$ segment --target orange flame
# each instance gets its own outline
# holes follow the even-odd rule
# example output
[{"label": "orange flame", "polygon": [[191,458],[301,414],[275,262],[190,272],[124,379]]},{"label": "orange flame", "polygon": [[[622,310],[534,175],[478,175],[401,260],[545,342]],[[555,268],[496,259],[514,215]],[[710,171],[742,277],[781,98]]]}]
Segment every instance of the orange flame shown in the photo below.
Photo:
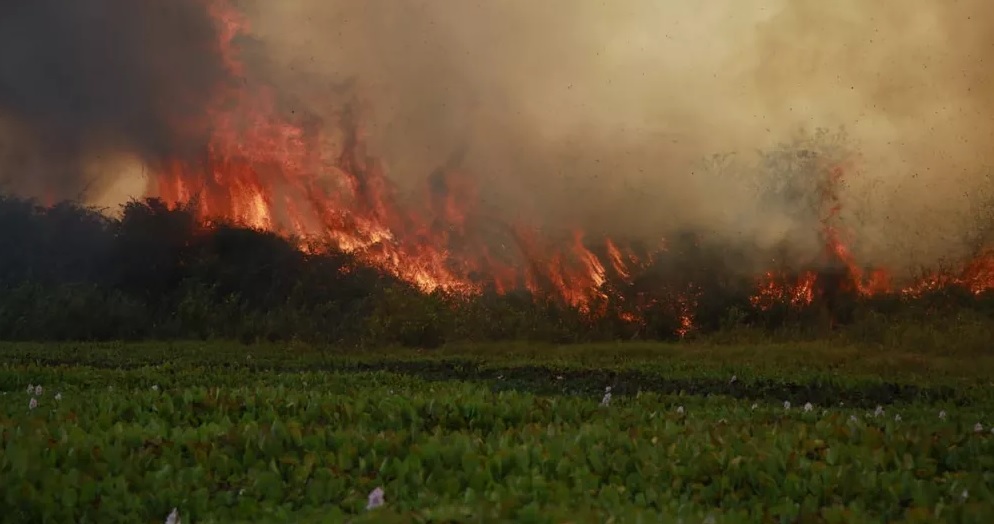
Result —
[{"label": "orange flame", "polygon": [[[425,292],[439,291],[468,296],[490,288],[501,294],[523,287],[539,297],[552,297],[590,315],[604,314],[607,301],[624,301],[611,286],[632,283],[633,275],[653,264],[653,253],[639,255],[608,238],[601,245],[585,241],[584,231],[574,230],[571,241],[562,247],[540,239],[536,231],[514,224],[509,226],[525,266],[507,261],[507,254],[471,237],[473,213],[465,206],[478,195],[469,178],[450,170],[439,175],[424,214],[405,211],[379,162],[365,152],[364,132],[353,110],[337,115],[337,133],[286,116],[273,89],[244,82],[218,86],[214,107],[206,116],[211,138],[200,159],[175,159],[158,168],[155,191],[165,200],[173,204],[196,200],[202,220],[217,218],[302,239],[301,249],[312,251],[324,241],[366,263],[413,284]],[[821,191],[826,212],[821,221],[827,261],[843,266],[854,291],[862,297],[894,291],[890,277],[884,269],[866,270],[858,264],[836,222],[841,208],[838,187],[845,171],[843,165],[829,169]],[[793,277],[772,270],[761,277],[750,303],[760,310],[781,303],[803,308],[815,302],[819,273],[809,271]],[[250,30],[247,20],[223,0],[207,0],[219,28],[218,50],[233,78],[246,79],[246,69],[239,58],[234,39]],[[921,293],[938,285],[959,285],[978,293],[994,288],[994,254],[980,256],[958,276],[930,275],[899,291],[908,294]],[[678,335],[685,336],[693,330],[697,297],[691,292],[671,294],[679,319]],[[641,317],[636,300],[618,314],[624,321],[637,323]],[[658,252],[667,250],[664,240]]]}]

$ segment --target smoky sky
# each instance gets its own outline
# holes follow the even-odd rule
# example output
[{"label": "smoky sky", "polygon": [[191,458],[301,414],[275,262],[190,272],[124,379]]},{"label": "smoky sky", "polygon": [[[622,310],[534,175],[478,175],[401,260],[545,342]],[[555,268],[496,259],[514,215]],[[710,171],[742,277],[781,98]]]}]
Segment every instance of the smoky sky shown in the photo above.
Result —
[{"label": "smoky sky", "polygon": [[[430,176],[460,152],[459,171],[474,179],[489,211],[507,221],[531,221],[651,239],[681,229],[703,231],[762,249],[788,240],[813,253],[820,248],[811,228],[818,226],[817,213],[798,214],[796,192],[762,192],[783,178],[783,164],[766,162],[755,152],[776,149],[781,142],[802,149],[828,148],[847,168],[840,194],[843,219],[861,261],[892,266],[923,264],[970,250],[967,232],[990,226],[979,223],[977,210],[994,204],[987,174],[994,157],[994,17],[988,0],[837,0],[632,0],[613,2],[574,0],[433,1],[429,0],[237,0],[251,22],[252,46],[240,46],[254,82],[272,85],[289,111],[331,124],[344,105],[358,103],[370,151],[381,160],[402,194],[428,185]],[[0,0],[0,169],[34,192],[33,180],[59,181],[63,197],[83,186],[80,165],[104,154],[130,153],[152,168],[163,157],[195,153],[203,144],[203,116],[216,87],[227,80],[206,0]],[[816,129],[846,128],[842,147],[812,139]]]},{"label": "smoky sky", "polygon": [[[318,79],[352,78],[371,109],[367,116],[371,143],[400,184],[416,181],[458,148],[466,151],[463,170],[478,177],[490,198],[510,214],[533,213],[555,222],[648,237],[683,227],[716,234],[761,247],[816,234],[817,219],[799,223],[795,200],[763,198],[762,191],[784,176],[755,153],[786,143],[804,148],[835,147],[811,142],[818,128],[846,129],[846,150],[834,153],[847,167],[840,191],[841,217],[862,260],[890,265],[926,263],[967,250],[962,233],[977,227],[975,208],[991,205],[986,169],[994,160],[994,15],[988,0],[838,0],[601,1],[585,0],[528,0],[437,2],[425,0],[299,0],[282,2],[248,1],[258,35],[286,69],[272,79],[316,108],[325,100]],[[728,162],[710,162],[711,155],[728,153]],[[820,250],[816,237],[805,249]]]},{"label": "smoky sky", "polygon": [[224,80],[225,70],[217,49],[218,36],[202,0],[0,0],[0,153],[6,156],[5,177],[16,184],[67,196],[81,189],[83,164],[95,156],[127,151],[152,164],[166,156],[191,154],[204,144],[203,116],[217,85]]}]

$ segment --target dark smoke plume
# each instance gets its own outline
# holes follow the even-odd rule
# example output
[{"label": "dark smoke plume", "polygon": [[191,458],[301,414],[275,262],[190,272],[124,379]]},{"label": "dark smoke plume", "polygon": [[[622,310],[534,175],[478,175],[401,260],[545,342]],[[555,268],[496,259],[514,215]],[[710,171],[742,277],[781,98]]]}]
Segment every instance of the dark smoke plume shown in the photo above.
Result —
[{"label": "dark smoke plume", "polygon": [[102,155],[129,152],[151,166],[164,157],[195,153],[204,143],[205,110],[226,72],[218,50],[218,31],[203,0],[0,0],[0,181],[26,192],[45,192],[57,198],[73,197],[90,182],[83,179],[87,163],[98,161]]},{"label": "dark smoke plume", "polygon": [[[399,193],[415,193],[457,151],[464,151],[458,170],[484,188],[489,212],[518,222],[649,240],[688,229],[753,247],[758,265],[768,264],[770,250],[791,243],[799,265],[821,256],[819,212],[803,191],[777,191],[783,179],[808,175],[789,162],[794,148],[817,149],[808,137],[814,129],[845,127],[853,143],[839,193],[839,226],[850,232],[856,257],[867,264],[907,269],[973,253],[973,242],[963,240],[963,231],[989,231],[989,220],[973,210],[992,208],[987,171],[994,162],[994,32],[990,0],[837,0],[719,0],[715,2],[516,0],[489,2],[402,0],[229,0],[249,20],[254,44],[234,46],[250,69],[248,87],[269,86],[294,121],[314,121],[329,138],[339,134],[337,113],[357,98],[369,153],[382,162]],[[19,194],[74,197],[90,183],[137,179],[119,166],[98,165],[124,153],[133,166],[154,170],[158,160],[197,153],[204,141],[206,109],[228,80],[211,13],[212,0],[0,0],[0,182],[13,180]],[[738,155],[718,167],[700,160],[725,151]],[[773,148],[775,163],[751,154]],[[144,188],[128,187],[120,196],[139,196]]]}]

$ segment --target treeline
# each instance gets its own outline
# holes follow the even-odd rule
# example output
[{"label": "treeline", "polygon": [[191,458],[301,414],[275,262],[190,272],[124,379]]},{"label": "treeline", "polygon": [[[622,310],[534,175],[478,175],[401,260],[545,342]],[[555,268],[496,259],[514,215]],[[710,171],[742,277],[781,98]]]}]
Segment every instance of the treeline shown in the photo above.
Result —
[{"label": "treeline", "polygon": [[[990,300],[949,289],[912,302],[895,296],[868,300],[822,292],[813,307],[800,309],[784,305],[761,310],[751,306],[752,281],[730,278],[734,253],[706,251],[690,239],[676,240],[668,258],[661,259],[634,283],[607,283],[629,297],[625,304],[609,304],[605,313],[594,318],[550,300],[538,300],[526,292],[465,298],[424,294],[405,283],[332,250],[310,255],[299,250],[294,242],[275,234],[221,224],[203,228],[190,208],[173,208],[156,199],[129,202],[116,218],[71,202],[45,208],[22,198],[0,197],[0,340],[236,339],[248,342],[297,340],[353,346],[395,344],[430,348],[451,341],[529,340],[562,343],[602,340],[655,339],[710,336],[717,340],[728,337],[819,336],[842,330],[850,336],[887,344],[889,322],[903,315],[913,327],[927,316],[962,317],[965,303],[977,340],[991,340]],[[685,335],[681,304],[672,297],[685,295],[691,289],[695,297],[693,329]],[[621,307],[639,303],[640,322],[624,321]]]},{"label": "treeline", "polygon": [[539,305],[526,296],[488,296],[470,301],[439,295],[425,295],[404,282],[357,263],[350,256],[329,250],[318,254],[303,254],[292,241],[271,233],[222,224],[202,228],[191,209],[171,207],[156,199],[129,202],[113,219],[94,209],[67,202],[49,208],[18,198],[0,197],[0,340],[200,339],[279,340],[301,339],[308,341],[349,344],[398,344],[430,347],[452,339],[518,339],[573,340],[585,336],[580,314],[551,304]]}]

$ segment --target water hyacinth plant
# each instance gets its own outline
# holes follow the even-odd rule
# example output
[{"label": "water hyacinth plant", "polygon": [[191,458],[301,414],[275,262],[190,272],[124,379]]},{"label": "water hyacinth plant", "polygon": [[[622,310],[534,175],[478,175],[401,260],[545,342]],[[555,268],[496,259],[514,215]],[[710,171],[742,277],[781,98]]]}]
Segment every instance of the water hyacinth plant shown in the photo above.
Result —
[{"label": "water hyacinth plant", "polygon": [[605,388],[605,393],[599,406],[605,407],[609,407],[612,395],[611,394],[611,387],[609,386]]},{"label": "water hyacinth plant", "polygon": [[[982,421],[994,404],[994,390],[963,388],[965,397],[947,398],[921,385],[898,403],[880,397],[874,381],[841,380],[831,396],[817,391],[818,374],[805,386],[780,389],[770,380],[753,389],[754,372],[720,394],[730,375],[722,367],[663,371],[648,367],[624,378],[595,369],[488,364],[475,378],[463,360],[453,365],[437,354],[390,362],[375,370],[378,356],[349,356],[319,355],[312,361],[277,350],[269,355],[255,349],[252,367],[233,366],[229,357],[204,365],[202,351],[188,357],[162,350],[169,366],[145,365],[142,352],[124,351],[102,369],[96,360],[48,371],[38,367],[34,356],[17,360],[0,377],[19,391],[25,375],[57,392],[49,404],[31,388],[28,411],[21,393],[0,398],[4,456],[0,460],[0,495],[19,503],[0,508],[16,522],[116,522],[162,522],[164,517],[187,522],[404,522],[417,521],[480,522],[678,522],[766,522],[977,521],[990,514],[991,487],[986,480],[994,452],[994,435]],[[142,504],[133,503],[136,485],[146,494]],[[49,504],[46,493],[60,493],[60,504]]]},{"label": "water hyacinth plant", "polygon": [[368,495],[368,499],[366,509],[371,510],[378,508],[384,505],[385,501],[385,492],[381,487],[377,487]]}]

